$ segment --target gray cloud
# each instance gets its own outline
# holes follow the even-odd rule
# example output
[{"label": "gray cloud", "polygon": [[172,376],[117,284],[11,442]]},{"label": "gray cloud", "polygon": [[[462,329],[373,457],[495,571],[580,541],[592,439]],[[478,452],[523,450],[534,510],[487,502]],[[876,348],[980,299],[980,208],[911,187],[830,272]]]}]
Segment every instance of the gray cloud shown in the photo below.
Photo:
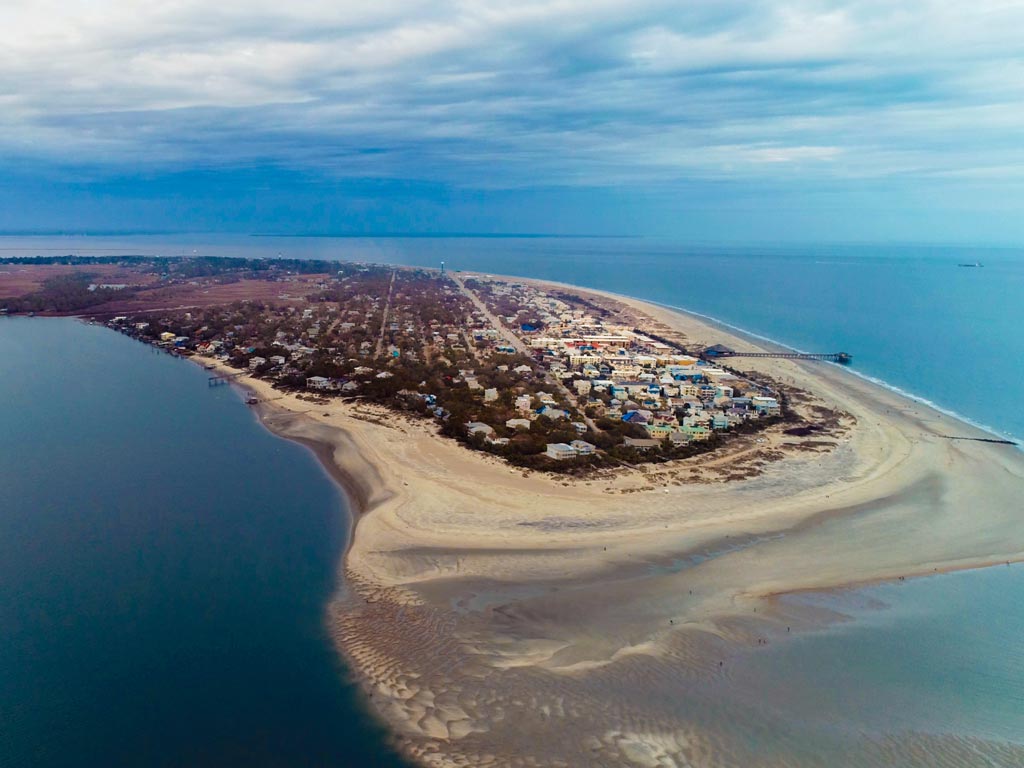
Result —
[{"label": "gray cloud", "polygon": [[1024,125],[1024,71],[1019,40],[1024,5],[996,0],[970,3],[795,0],[786,2],[557,0],[553,2],[327,2],[96,0],[27,0],[0,11],[0,159],[38,159],[103,169],[209,168],[266,164],[336,177],[414,177],[461,185],[498,188],[540,183],[596,185],[646,183],[686,178],[733,179],[777,177],[854,178],[888,176],[1019,178],[1024,156],[1018,138]]}]

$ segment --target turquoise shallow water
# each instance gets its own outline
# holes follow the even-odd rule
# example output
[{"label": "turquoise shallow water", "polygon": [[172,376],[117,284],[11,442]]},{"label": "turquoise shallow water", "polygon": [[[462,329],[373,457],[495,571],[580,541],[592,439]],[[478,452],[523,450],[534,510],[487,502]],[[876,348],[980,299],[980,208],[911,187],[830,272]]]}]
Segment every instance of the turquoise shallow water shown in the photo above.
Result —
[{"label": "turquoise shallow water", "polygon": [[378,727],[365,716],[323,627],[323,608],[333,588],[336,561],[346,536],[345,502],[310,452],[267,433],[230,388],[208,389],[203,371],[111,332],[68,319],[0,319],[0,766],[70,766],[399,766]]},{"label": "turquoise shallow water", "polygon": [[[359,765],[329,751],[352,740],[379,750],[379,736],[354,710],[350,691],[322,673],[337,668],[323,644],[318,623],[340,537],[336,495],[305,453],[262,432],[230,392],[210,393],[193,383],[201,375],[100,329],[78,326],[40,342],[47,321],[0,322],[0,359],[5,363],[0,410],[33,429],[1,433],[0,495],[3,632],[14,626],[14,649],[54,650],[53,631],[79,649],[51,674],[51,657],[0,678],[0,707],[13,714],[21,740],[0,741],[0,759],[45,740],[56,754],[77,739],[98,755],[124,727],[85,706],[95,692],[135,691],[121,715],[136,729],[145,712],[165,719],[172,705],[139,707],[140,671],[165,668],[166,660],[111,650],[95,665],[85,652],[92,647],[128,648],[122,624],[185,602],[196,626],[216,614],[226,637],[250,650],[236,657],[210,641],[204,652],[233,660],[235,681],[266,664],[264,636],[280,641],[295,622],[309,642],[292,646],[302,675],[289,680],[280,697],[256,704],[247,685],[197,688],[193,676],[157,676],[171,699],[206,714],[178,722],[179,755],[243,748],[215,728],[183,727],[213,721],[225,729],[231,695],[241,692],[243,712],[228,731],[245,735],[253,722],[272,721],[277,707],[317,735],[302,744],[280,730],[270,730],[271,765],[312,765],[303,749],[320,750],[324,764]],[[185,236],[173,238],[0,239],[5,253],[134,253],[310,256],[461,268],[560,280],[693,309],[805,350],[854,353],[856,369],[1004,433],[1024,437],[1024,386],[1024,253],[1007,250],[855,247],[790,250],[697,248],[635,240],[254,238]],[[856,620],[756,651],[735,663],[724,706],[771,702],[779,721],[871,735],[908,731],[1024,743],[1024,566],[948,575],[819,597]],[[89,360],[108,355],[147,391],[125,385],[118,410],[100,404],[81,429],[76,424],[103,393],[126,377],[108,376]],[[284,506],[266,513],[271,537],[252,529],[229,499],[254,489]],[[68,582],[100,620],[60,619]],[[234,599],[174,594],[177,587],[211,580]],[[172,502],[191,486],[208,513],[184,516]],[[244,438],[243,460],[211,476],[219,455]],[[113,499],[135,511],[108,520],[87,511]],[[110,579],[112,554],[135,561],[130,580]],[[266,588],[269,600],[258,612],[239,597]],[[65,377],[51,348],[80,357]],[[167,731],[157,724],[133,745],[141,750]],[[0,673],[24,659],[0,646]],[[317,556],[301,558],[308,582],[290,571],[300,551]],[[160,435],[153,466],[136,465]],[[255,560],[237,572],[222,565],[247,556]],[[289,472],[261,473],[265,466],[288,466]],[[195,416],[218,403],[218,416]],[[80,572],[61,564],[84,558]],[[55,486],[51,467],[69,480]],[[336,735],[329,726],[340,719],[347,724]],[[261,632],[245,631],[266,616]],[[978,260],[982,269],[956,266]],[[108,537],[116,549],[97,548]],[[173,658],[194,659],[195,649]],[[30,691],[34,674],[44,683]],[[215,690],[214,705],[201,700]],[[30,510],[48,510],[39,521]]]}]

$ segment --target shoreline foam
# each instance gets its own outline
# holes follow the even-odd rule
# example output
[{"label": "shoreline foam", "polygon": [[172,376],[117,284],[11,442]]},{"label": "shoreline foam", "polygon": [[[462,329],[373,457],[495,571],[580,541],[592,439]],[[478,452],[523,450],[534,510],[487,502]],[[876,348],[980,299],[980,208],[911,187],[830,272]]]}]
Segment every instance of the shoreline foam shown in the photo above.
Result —
[{"label": "shoreline foam", "polygon": [[[718,317],[688,308],[627,294],[616,294],[599,289],[580,287],[569,284],[503,275],[498,277],[503,280],[532,282],[540,285],[545,283],[581,292],[602,295],[656,307],[690,317],[709,326],[737,336],[755,345],[761,344],[776,348],[780,351],[807,352],[798,347],[772,337],[764,335]],[[1024,451],[1024,442],[1011,432],[1002,431],[996,427],[980,423],[972,418],[940,404],[922,395],[917,394],[890,383],[882,378],[863,373],[851,366],[840,368],[852,375],[888,390],[899,396],[928,407],[954,419],[999,438],[1011,440],[1020,450]],[[820,360],[820,364],[837,365]]]},{"label": "shoreline foam", "polygon": [[[911,392],[878,377],[863,373],[854,367],[844,367],[846,372],[890,391],[909,400],[922,404],[954,419],[999,438],[1011,440],[1018,449],[1024,450],[1024,446],[1016,436],[1009,432],[1000,431],[998,428],[980,423],[969,417],[935,402],[922,395]],[[784,350],[802,353],[806,351],[773,338],[749,330],[716,317],[673,305],[627,296],[627,298],[661,307],[676,312],[698,318],[713,326],[721,327],[742,337],[753,339],[755,343],[767,344]],[[836,363],[823,363],[833,365]]]}]

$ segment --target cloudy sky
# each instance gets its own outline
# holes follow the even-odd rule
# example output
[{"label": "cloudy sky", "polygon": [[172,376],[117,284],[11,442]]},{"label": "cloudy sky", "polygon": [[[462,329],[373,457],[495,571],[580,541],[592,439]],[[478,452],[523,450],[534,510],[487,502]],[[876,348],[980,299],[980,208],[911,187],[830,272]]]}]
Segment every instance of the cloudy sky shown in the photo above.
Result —
[{"label": "cloudy sky", "polygon": [[421,1],[413,0],[23,0],[0,3],[0,230],[170,229],[319,232],[449,231],[644,234],[702,240],[878,240],[1024,242],[1024,2],[1005,0],[846,0],[687,0]]}]

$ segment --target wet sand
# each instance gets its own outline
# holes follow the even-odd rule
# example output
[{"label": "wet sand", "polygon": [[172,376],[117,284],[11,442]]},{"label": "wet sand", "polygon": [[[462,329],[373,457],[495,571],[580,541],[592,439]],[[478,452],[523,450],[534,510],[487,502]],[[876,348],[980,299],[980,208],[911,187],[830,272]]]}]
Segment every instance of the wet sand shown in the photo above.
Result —
[{"label": "wet sand", "polygon": [[[827,453],[791,450],[778,432],[769,444],[786,455],[777,461],[753,459],[756,476],[724,482],[720,468],[739,458],[705,457],[684,467],[650,468],[579,483],[521,471],[437,437],[431,424],[408,421],[385,410],[358,404],[315,405],[248,378],[244,384],[267,400],[263,420],[275,433],[313,445],[350,494],[357,513],[338,594],[329,611],[332,633],[366,689],[372,708],[389,724],[405,751],[424,765],[599,766],[836,765],[937,765],[1020,764],[1019,747],[945,734],[864,735],[839,729],[811,730],[779,720],[767,702],[749,701],[729,685],[730,660],[762,645],[839,618],[831,612],[782,604],[779,595],[1024,559],[1024,455],[1014,447],[946,437],[991,435],[828,364],[736,358],[729,364],[794,382],[855,422]],[[617,297],[696,342],[753,346],[694,317]]]}]

